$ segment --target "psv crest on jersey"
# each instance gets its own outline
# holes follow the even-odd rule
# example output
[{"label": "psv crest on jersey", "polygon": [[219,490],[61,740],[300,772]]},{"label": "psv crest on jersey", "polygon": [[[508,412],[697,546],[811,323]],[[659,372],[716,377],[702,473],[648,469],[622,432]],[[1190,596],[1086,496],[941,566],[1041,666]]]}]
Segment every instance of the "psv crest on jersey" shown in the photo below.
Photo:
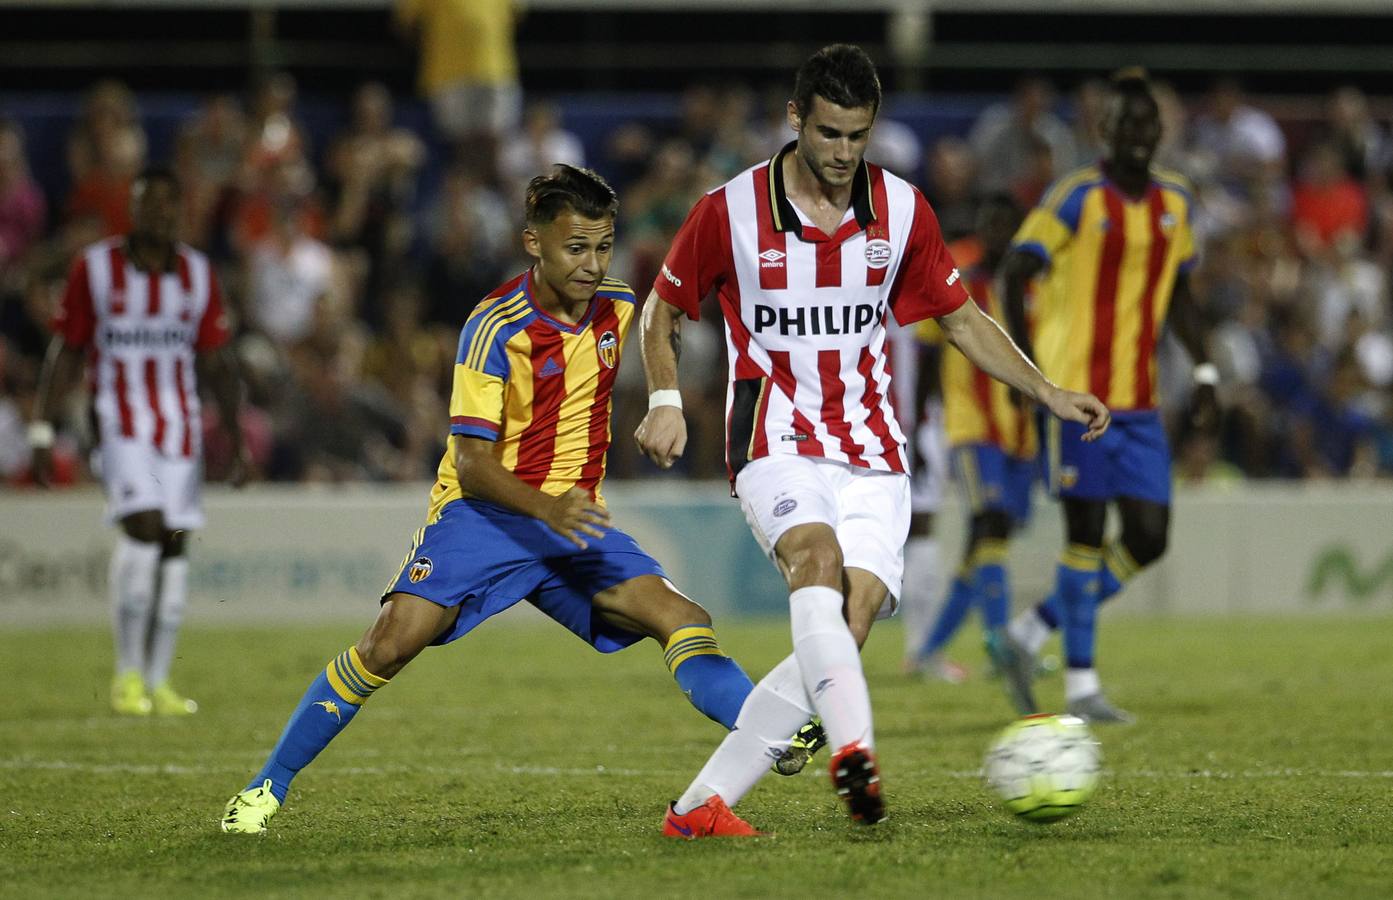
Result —
[{"label": "psv crest on jersey", "polygon": [[597,341],[597,353],[600,360],[607,368],[614,369],[618,359],[618,341],[614,332],[606,330]]}]

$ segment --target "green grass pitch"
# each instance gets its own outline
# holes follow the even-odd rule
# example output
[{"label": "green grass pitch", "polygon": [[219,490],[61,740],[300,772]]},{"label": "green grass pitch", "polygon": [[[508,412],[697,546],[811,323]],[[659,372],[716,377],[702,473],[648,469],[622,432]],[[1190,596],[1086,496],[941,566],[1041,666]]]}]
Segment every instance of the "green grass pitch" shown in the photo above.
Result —
[{"label": "green grass pitch", "polygon": [[[192,720],[125,720],[105,712],[110,650],[103,630],[0,634],[5,699],[0,708],[0,897],[711,897],[1385,897],[1393,893],[1393,661],[1388,620],[1171,621],[1113,618],[1103,628],[1102,668],[1116,700],[1142,717],[1132,728],[1098,729],[1108,772],[1097,796],[1077,817],[1048,827],[1015,821],[994,806],[977,773],[983,750],[1009,715],[997,685],[980,677],[961,687],[911,681],[898,674],[899,631],[893,623],[872,637],[866,655],[891,820],[877,829],[854,828],[838,806],[821,765],[792,780],[769,775],[739,809],[774,838],[677,843],[658,836],[663,804],[682,790],[722,733],[685,704],[651,642],[606,659],[551,625],[504,622],[425,655],[373,699],[351,727],[304,773],[265,838],[227,837],[216,830],[223,803],[257,769],[307,682],[359,629],[188,630],[175,667],[178,682],[204,705]],[[783,622],[717,622],[722,643],[756,678],[787,651]],[[982,669],[976,634],[964,634],[954,653]],[[1061,703],[1058,678],[1041,685],[1044,703]]]}]

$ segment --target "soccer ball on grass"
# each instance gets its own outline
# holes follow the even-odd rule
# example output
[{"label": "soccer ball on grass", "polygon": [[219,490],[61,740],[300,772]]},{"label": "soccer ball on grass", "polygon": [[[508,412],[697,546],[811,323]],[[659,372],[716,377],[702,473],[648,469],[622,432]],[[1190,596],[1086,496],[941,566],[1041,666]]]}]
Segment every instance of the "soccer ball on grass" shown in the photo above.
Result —
[{"label": "soccer ball on grass", "polygon": [[985,761],[986,781],[999,797],[1007,810],[1021,818],[1036,822],[1051,822],[1075,813],[1093,794],[1098,784],[1101,759],[1099,745],[1080,718],[1068,715],[1034,715],[1019,719],[1002,730],[992,743]]}]

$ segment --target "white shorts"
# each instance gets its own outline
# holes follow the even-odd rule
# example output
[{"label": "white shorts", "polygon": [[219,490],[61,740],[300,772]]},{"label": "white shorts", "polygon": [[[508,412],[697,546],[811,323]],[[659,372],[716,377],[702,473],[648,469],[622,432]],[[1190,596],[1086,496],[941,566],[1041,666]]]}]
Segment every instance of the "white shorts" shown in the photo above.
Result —
[{"label": "white shorts", "polygon": [[773,548],[785,532],[798,525],[823,522],[834,529],[842,551],[844,565],[870,571],[887,587],[890,596],[879,617],[895,614],[903,579],[903,548],[908,535],[910,514],[910,479],[903,474],[872,470],[831,460],[793,455],[775,455],[754,460],[740,471],[735,484],[743,512],[762,550],[774,560]]},{"label": "white shorts", "polygon": [[202,462],[200,457],[170,457],[160,453],[147,442],[112,437],[107,434],[98,449],[100,473],[107,494],[107,521],[114,525],[129,515],[150,510],[161,510],[168,530],[195,530],[203,527],[205,520],[201,504]]}]

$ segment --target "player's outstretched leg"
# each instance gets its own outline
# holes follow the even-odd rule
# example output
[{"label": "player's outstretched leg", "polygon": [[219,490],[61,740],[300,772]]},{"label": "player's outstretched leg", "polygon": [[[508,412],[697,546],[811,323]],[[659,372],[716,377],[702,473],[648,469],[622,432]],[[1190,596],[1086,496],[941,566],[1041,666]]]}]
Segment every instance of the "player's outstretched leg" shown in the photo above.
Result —
[{"label": "player's outstretched leg", "polygon": [[360,641],[333,659],[311,683],[262,769],[243,790],[228,801],[221,824],[224,833],[261,833],[284,801],[292,779],[322,751],[356,715],[361,705],[454,621],[459,609],[441,607],[419,597],[398,593],[386,599],[377,620]]},{"label": "player's outstretched leg", "polygon": [[[742,834],[738,826],[719,817],[715,808],[709,813],[697,813],[714,799],[727,808],[737,805],[768,770],[770,759],[777,760],[787,751],[791,735],[812,716],[812,706],[808,699],[796,658],[790,655],[777,665],[756,684],[741,708],[733,729],[724,739],[680,798],[670,805],[663,828],[668,836],[697,837]],[[710,816],[716,831],[703,831],[698,822],[685,818],[694,813],[701,819]]]}]

